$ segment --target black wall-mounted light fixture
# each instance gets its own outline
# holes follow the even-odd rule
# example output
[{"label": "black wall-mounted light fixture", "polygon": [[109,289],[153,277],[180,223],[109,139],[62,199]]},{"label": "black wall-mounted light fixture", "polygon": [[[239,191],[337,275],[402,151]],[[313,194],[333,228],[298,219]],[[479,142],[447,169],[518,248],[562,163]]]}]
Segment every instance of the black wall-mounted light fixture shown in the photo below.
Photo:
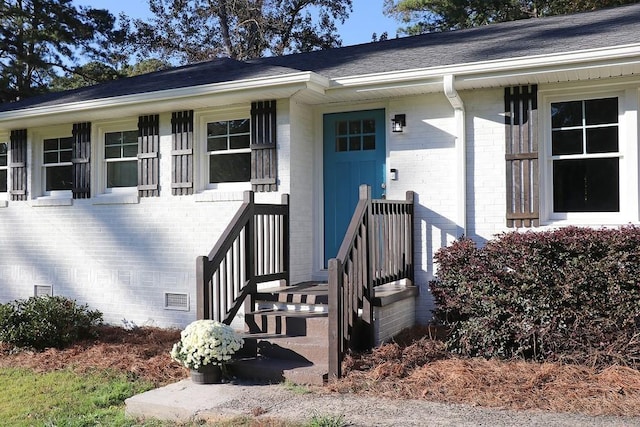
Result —
[{"label": "black wall-mounted light fixture", "polygon": [[392,121],[392,132],[398,133],[403,132],[403,130],[406,125],[406,115],[404,114],[396,114],[391,121]]}]

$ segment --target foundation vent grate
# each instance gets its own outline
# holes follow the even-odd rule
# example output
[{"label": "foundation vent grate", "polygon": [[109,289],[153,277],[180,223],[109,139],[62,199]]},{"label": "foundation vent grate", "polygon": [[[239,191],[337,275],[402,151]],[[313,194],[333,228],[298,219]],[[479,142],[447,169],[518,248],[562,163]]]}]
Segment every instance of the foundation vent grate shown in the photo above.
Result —
[{"label": "foundation vent grate", "polygon": [[35,285],[34,288],[34,295],[35,297],[48,296],[53,296],[53,287],[50,285]]},{"label": "foundation vent grate", "polygon": [[186,293],[178,293],[164,292],[164,308],[168,310],[176,310],[189,311],[189,295]]}]

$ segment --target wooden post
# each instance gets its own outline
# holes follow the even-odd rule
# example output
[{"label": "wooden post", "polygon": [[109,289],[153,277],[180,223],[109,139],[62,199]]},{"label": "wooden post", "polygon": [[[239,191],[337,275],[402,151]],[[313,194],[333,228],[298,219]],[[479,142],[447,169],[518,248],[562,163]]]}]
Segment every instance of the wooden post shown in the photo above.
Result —
[{"label": "wooden post", "polygon": [[411,191],[406,191],[406,200],[411,203],[409,208],[410,222],[410,230],[408,234],[410,241],[410,253],[409,251],[410,257],[408,261],[409,269],[408,274],[408,278],[410,281],[409,285],[412,286],[414,285],[415,271],[415,238],[414,234],[415,226],[415,192]]},{"label": "wooden post", "polygon": [[207,270],[208,257],[204,256],[200,256],[196,258],[196,288],[197,318],[198,320],[209,319],[211,314],[209,311],[211,293],[208,285],[208,281],[205,277],[205,273]]},{"label": "wooden post", "polygon": [[256,243],[255,240],[255,199],[253,191],[244,191],[244,203],[249,204],[250,213],[248,217],[248,221],[245,227],[245,237],[243,246],[243,250],[245,255],[245,278],[247,282],[249,290],[249,299],[244,301],[245,325],[250,328],[246,313],[255,311],[255,298],[254,294],[256,265],[255,264],[256,259],[255,250]]},{"label": "wooden post", "polygon": [[282,241],[281,243],[283,250],[283,265],[285,272],[285,286],[290,285],[290,220],[290,196],[287,194],[282,194],[282,199],[281,197],[282,204],[286,206],[286,213],[283,219]]},{"label": "wooden post", "polygon": [[371,187],[365,184],[363,184],[359,186],[359,199],[362,200],[370,200],[371,198]]},{"label": "wooden post", "polygon": [[342,290],[342,277],[343,266],[339,260],[333,258],[328,261],[329,279],[328,286],[329,296],[328,294],[329,312],[329,348],[328,363],[329,361],[328,372],[329,380],[341,378],[342,347],[342,343],[344,339],[342,335],[342,326],[341,322],[342,316],[342,303],[340,298]]}]

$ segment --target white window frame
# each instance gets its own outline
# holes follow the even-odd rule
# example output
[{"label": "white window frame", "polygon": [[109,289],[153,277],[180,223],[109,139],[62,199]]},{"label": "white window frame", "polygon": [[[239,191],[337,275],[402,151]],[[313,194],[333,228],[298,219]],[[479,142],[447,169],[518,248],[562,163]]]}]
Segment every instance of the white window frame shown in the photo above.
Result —
[{"label": "white window frame", "polygon": [[[42,139],[42,155],[41,159],[42,163],[42,187],[44,195],[53,197],[60,196],[68,196],[72,192],[72,188],[68,190],[46,190],[47,186],[47,169],[65,166],[69,166],[73,167],[73,163],[71,161],[67,162],[45,163],[44,157],[45,151],[44,142],[50,140],[58,140],[58,150],[55,150],[59,155],[62,150],[59,149],[60,139],[67,139],[71,140],[71,148],[63,150],[66,151],[70,151],[73,156],[73,136],[61,136],[59,137],[50,137]],[[73,168],[72,170],[71,180],[73,181]]]},{"label": "white window frame", "polygon": [[[617,86],[613,87],[567,89],[563,90],[541,91],[541,107],[539,122],[541,127],[540,164],[541,220],[543,224],[554,225],[588,225],[599,226],[624,224],[638,221],[638,152],[637,148],[638,138],[637,122],[638,106],[638,88],[624,88]],[[552,156],[551,149],[552,132],[551,115],[551,103],[581,101],[614,97],[618,98],[618,153],[603,153],[602,157],[619,157],[619,184],[620,208],[618,212],[553,212],[553,161],[568,156]],[[571,155],[570,158],[581,158],[580,155]],[[584,154],[584,158],[593,157]]]},{"label": "white window frame", "polygon": [[[37,199],[57,199],[72,200],[72,190],[62,190],[46,191],[46,167],[44,163],[44,140],[48,139],[65,138],[73,137],[72,125],[61,125],[35,130],[32,135],[33,147],[33,152],[31,157],[32,165],[31,169],[33,174],[32,178],[33,190],[33,195],[38,194]],[[64,165],[69,165],[73,163],[65,161]],[[53,166],[59,166],[63,164],[50,165]]]},{"label": "white window frame", "polygon": [[[251,115],[250,106],[231,109],[208,111],[197,113],[195,119],[197,125],[196,129],[195,142],[200,159],[198,162],[199,168],[198,175],[198,179],[201,184],[200,188],[205,191],[216,191],[214,190],[237,192],[251,189],[251,185],[250,181],[240,182],[209,183],[209,159],[211,154],[207,151],[207,123],[216,122],[251,119]],[[250,153],[252,150],[248,146],[246,149],[226,150],[217,152],[217,154]]]},{"label": "white window frame", "polygon": [[107,163],[114,161],[138,161],[137,154],[135,158],[131,157],[123,158],[116,160],[105,159],[105,137],[107,133],[133,131],[138,132],[138,119],[136,118],[122,120],[98,123],[95,124],[96,131],[95,140],[97,143],[92,146],[96,149],[92,151],[92,162],[95,167],[95,174],[92,172],[92,182],[95,182],[97,187],[102,194],[124,195],[138,195],[138,190],[137,185],[129,187],[107,187]]}]

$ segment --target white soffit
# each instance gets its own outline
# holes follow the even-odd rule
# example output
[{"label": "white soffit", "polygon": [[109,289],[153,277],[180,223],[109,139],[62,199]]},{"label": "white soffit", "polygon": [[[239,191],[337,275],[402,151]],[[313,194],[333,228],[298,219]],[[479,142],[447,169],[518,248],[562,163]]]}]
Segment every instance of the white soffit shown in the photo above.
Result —
[{"label": "white soffit", "polygon": [[371,97],[374,93],[392,95],[442,91],[442,79],[447,75],[455,75],[456,89],[468,89],[538,83],[548,83],[606,78],[640,74],[640,44],[588,50],[571,53],[556,54],[499,60],[402,71],[339,78],[332,81],[332,86],[328,93],[336,97],[339,92],[363,94],[367,91]]},{"label": "white soffit", "polygon": [[0,130],[27,127],[37,127],[70,122],[106,120],[141,115],[194,109],[211,108],[221,106],[238,104],[265,99],[279,99],[288,98],[302,90],[308,90],[322,94],[328,84],[328,80],[312,72],[302,72],[287,75],[182,88],[66,103],[55,105],[46,105],[0,113]]}]

